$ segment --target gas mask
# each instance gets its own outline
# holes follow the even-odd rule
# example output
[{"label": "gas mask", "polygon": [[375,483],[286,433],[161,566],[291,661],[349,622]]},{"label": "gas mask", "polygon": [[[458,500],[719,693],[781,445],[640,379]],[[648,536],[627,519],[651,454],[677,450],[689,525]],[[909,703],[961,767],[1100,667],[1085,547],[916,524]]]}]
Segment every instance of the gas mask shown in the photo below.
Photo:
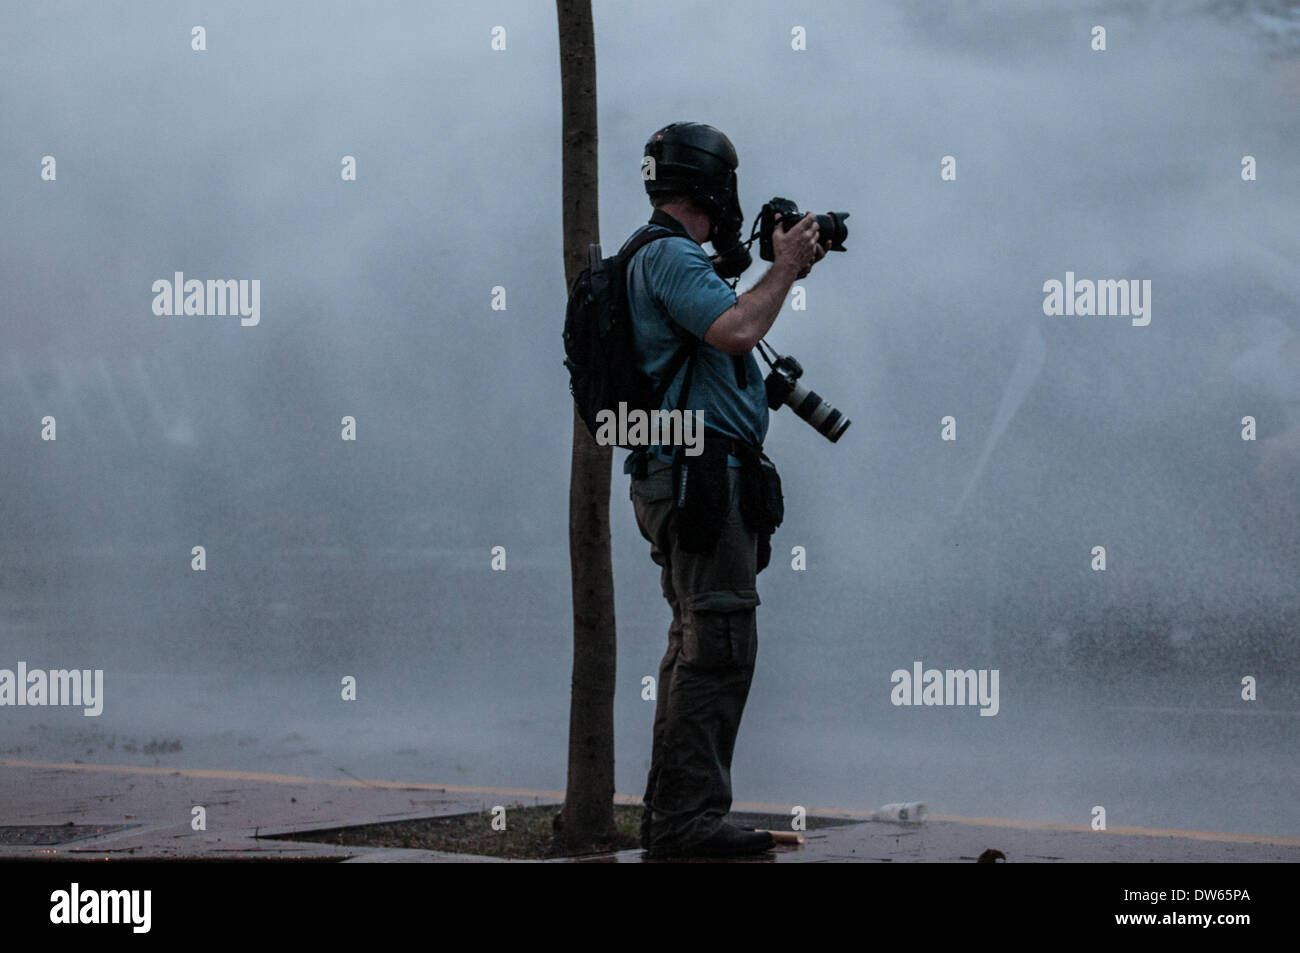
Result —
[{"label": "gas mask", "polygon": [[739,204],[736,175],[734,171],[729,175],[725,188],[717,190],[713,197],[715,206],[721,205],[721,212],[714,217],[708,241],[712,243],[718,260],[714,264],[716,273],[724,279],[737,278],[752,264],[752,256],[741,240],[744,218]]}]

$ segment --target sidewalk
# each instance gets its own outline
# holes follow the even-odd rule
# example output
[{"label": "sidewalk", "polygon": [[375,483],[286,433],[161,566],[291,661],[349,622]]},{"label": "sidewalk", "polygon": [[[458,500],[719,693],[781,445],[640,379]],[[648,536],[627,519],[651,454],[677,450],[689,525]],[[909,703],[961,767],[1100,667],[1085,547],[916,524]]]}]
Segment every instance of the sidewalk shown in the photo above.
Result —
[{"label": "sidewalk", "polygon": [[[496,805],[560,803],[561,792],[479,788],[364,780],[328,780],[220,770],[153,768],[0,760],[0,860],[209,859],[374,862],[512,862],[498,859],[421,850],[355,848],[256,838],[263,835],[477,811]],[[922,826],[871,822],[806,832],[803,847],[782,847],[759,862],[973,862],[987,847],[1002,851],[1010,862],[1300,862],[1300,838],[1120,828],[1095,833],[1085,826],[932,815]],[[580,862],[643,862],[641,850],[583,858]],[[789,813],[786,805],[736,803],[735,811]],[[864,813],[809,807],[809,815],[865,818]],[[191,830],[192,806],[205,806],[207,831]],[[639,799],[619,795],[620,803],[639,803]]]}]

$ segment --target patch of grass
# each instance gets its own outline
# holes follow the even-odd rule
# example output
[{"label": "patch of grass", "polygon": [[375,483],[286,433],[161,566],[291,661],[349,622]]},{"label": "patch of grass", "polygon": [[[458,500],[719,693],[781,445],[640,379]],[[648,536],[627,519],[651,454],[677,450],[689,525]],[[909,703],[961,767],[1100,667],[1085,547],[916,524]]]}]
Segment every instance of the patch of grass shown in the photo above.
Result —
[{"label": "patch of grass", "polygon": [[[555,852],[553,841],[553,820],[561,808],[557,805],[526,806],[518,803],[506,806],[504,830],[495,830],[492,825],[494,815],[488,811],[365,825],[285,835],[282,839],[355,847],[411,848],[515,859],[542,859],[569,855]],[[614,812],[618,838],[614,844],[604,845],[604,850],[623,850],[638,847],[642,811],[640,806],[615,805]]]},{"label": "patch of grass", "polygon": [[[493,830],[493,814],[489,811],[363,825],[284,835],[276,839],[312,842],[351,847],[410,848],[514,859],[545,859],[563,856],[574,856],[576,852],[557,852],[554,845],[553,821],[561,805],[526,806],[517,803],[505,807],[506,830]],[[641,806],[615,805],[614,812],[617,840],[613,843],[594,847],[592,853],[639,848],[639,833],[643,810]],[[786,815],[744,814],[732,813],[727,820],[740,826],[759,829],[790,830],[790,817]],[[808,816],[807,830],[858,823],[852,820]]]}]

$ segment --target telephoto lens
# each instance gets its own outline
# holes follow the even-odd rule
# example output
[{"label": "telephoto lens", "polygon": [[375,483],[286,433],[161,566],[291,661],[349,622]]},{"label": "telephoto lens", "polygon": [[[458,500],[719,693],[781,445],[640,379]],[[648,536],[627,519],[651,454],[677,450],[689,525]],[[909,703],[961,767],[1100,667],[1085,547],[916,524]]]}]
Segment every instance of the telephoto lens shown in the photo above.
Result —
[{"label": "telephoto lens", "polygon": [[852,421],[813,391],[796,382],[784,401],[797,415],[806,421],[831,442],[837,442]]},{"label": "telephoto lens", "polygon": [[783,404],[790,406],[794,413],[806,421],[831,442],[837,442],[852,421],[813,391],[798,382],[804,371],[798,361],[790,355],[781,355],[775,362],[765,382],[769,409],[776,410]]}]

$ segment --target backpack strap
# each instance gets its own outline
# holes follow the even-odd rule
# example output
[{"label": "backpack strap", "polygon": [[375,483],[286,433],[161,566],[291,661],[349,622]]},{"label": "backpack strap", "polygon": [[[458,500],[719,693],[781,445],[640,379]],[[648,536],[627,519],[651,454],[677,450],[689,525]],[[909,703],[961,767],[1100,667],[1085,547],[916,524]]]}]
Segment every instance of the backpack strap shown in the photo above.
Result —
[{"label": "backpack strap", "polygon": [[699,353],[699,342],[695,342],[682,350],[688,351],[689,355],[681,392],[679,396],[677,410],[683,410],[687,402]]},{"label": "backpack strap", "polygon": [[621,264],[626,265],[639,250],[649,244],[661,238],[674,237],[671,233],[660,229],[648,228],[632,236],[619,252],[618,256]]},{"label": "backpack strap", "polygon": [[[694,243],[694,239],[676,218],[656,208],[648,223],[651,227],[633,236],[619,253],[623,263],[628,263],[636,252],[655,240],[668,237],[686,237]],[[679,411],[683,410],[688,399],[700,341],[692,338],[689,344],[681,346],[669,362],[665,370],[663,382],[655,391],[655,404],[659,406],[684,363],[688,365],[677,405]]]},{"label": "backpack strap", "polygon": [[669,237],[679,237],[679,233],[660,226],[646,228],[630,237],[618,253],[620,264],[626,266],[640,249],[657,240]]},{"label": "backpack strap", "polygon": [[659,209],[655,209],[649,221],[649,223],[666,229],[680,236],[690,238],[693,242],[694,239],[680,222],[678,219]]}]

